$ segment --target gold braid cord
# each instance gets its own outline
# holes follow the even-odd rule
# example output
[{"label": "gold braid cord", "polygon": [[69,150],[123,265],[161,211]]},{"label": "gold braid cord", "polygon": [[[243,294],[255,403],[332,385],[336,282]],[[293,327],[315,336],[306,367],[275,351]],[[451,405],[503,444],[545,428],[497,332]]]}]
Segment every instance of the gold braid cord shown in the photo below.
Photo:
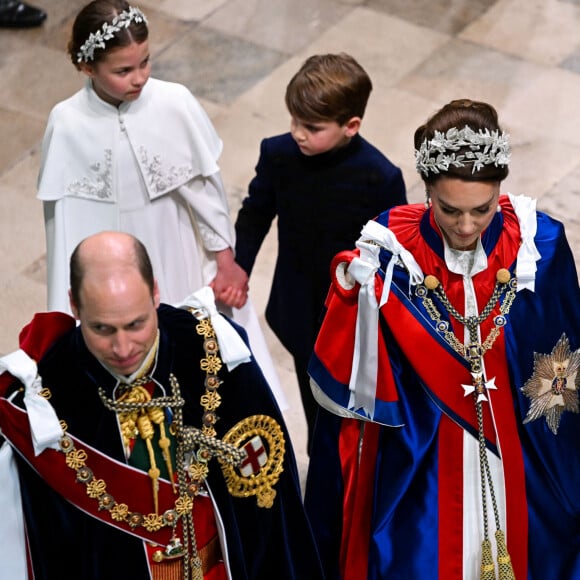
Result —
[{"label": "gold braid cord", "polygon": [[[472,385],[462,385],[466,390],[466,394],[473,393],[478,424],[482,512],[484,536],[482,544],[481,572],[480,580],[495,580],[496,576],[488,525],[488,511],[486,495],[486,485],[489,490],[496,527],[496,540],[499,580],[515,580],[510,557],[508,553],[504,534],[500,527],[500,521],[493,482],[488,461],[484,433],[482,405],[483,401],[488,401],[485,391],[493,385],[493,381],[486,382],[484,378],[483,355],[491,349],[500,332],[501,328],[507,324],[507,316],[514,301],[517,288],[517,280],[513,278],[508,270],[501,268],[496,274],[496,283],[490,298],[478,316],[462,316],[451,303],[438,279],[432,275],[427,275],[423,284],[417,287],[416,294],[421,299],[439,334],[447,343],[469,363],[472,377]],[[450,324],[443,320],[433,299],[429,295],[429,291],[435,295],[450,315],[468,328],[469,342],[466,346],[456,337]],[[492,320],[494,325],[483,343],[479,338],[478,328],[492,313],[498,302],[500,313]]]},{"label": "gold braid cord", "polygon": [[193,498],[187,493],[183,493],[177,498],[173,507],[162,514],[155,513],[143,514],[131,510],[126,503],[118,503],[116,499],[107,492],[107,483],[102,479],[98,479],[87,464],[88,454],[83,450],[76,449],[72,438],[66,433],[67,429],[66,423],[60,421],[65,433],[60,441],[60,449],[65,455],[65,461],[67,466],[76,472],[77,481],[85,485],[88,496],[98,501],[100,510],[107,510],[113,521],[124,522],[134,529],[141,526],[149,532],[155,532],[165,526],[174,528],[179,518],[190,512],[193,506]]}]

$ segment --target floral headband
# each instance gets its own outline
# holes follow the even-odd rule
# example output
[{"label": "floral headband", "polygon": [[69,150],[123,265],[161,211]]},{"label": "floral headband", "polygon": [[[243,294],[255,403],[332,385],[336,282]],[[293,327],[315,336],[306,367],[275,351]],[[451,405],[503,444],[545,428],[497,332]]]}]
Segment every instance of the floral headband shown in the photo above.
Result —
[{"label": "floral headband", "polygon": [[[446,133],[435,131],[432,140],[425,139],[419,149],[415,150],[416,169],[427,177],[430,172],[437,174],[448,171],[450,166],[463,167],[468,164],[472,163],[472,174],[486,166],[492,164],[496,166],[509,165],[511,149],[509,143],[509,136],[502,132],[500,135],[498,130],[481,129],[476,132],[466,125],[463,129],[450,128]],[[459,154],[455,153],[461,148],[466,148]]]},{"label": "floral headband", "polygon": [[129,9],[122,12],[114,17],[111,23],[105,22],[100,30],[95,33],[91,33],[85,43],[80,47],[80,51],[77,54],[77,63],[93,61],[95,49],[104,49],[106,46],[106,41],[114,37],[115,34],[123,29],[127,29],[133,22],[137,23],[148,22],[143,12],[139,9],[131,6]]}]

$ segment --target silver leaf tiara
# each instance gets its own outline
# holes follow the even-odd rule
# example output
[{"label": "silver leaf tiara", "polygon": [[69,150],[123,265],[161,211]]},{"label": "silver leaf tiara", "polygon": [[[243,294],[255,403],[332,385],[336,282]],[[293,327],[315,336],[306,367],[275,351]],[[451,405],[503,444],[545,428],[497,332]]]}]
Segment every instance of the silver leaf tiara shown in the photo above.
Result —
[{"label": "silver leaf tiara", "polygon": [[[474,131],[467,125],[462,129],[450,128],[446,133],[435,131],[432,140],[425,139],[418,150],[415,150],[416,169],[426,176],[431,172],[436,174],[447,171],[450,166],[461,167],[472,163],[472,174],[490,164],[497,166],[509,164],[511,149],[509,143],[509,136],[505,133],[499,134],[498,130],[490,131],[489,129]],[[466,148],[459,154],[455,153],[461,148]]]},{"label": "silver leaf tiara", "polygon": [[129,27],[132,22],[139,23],[143,22],[148,23],[147,19],[143,12],[139,9],[134,7],[130,7],[114,17],[111,23],[105,22],[100,30],[94,33],[91,33],[85,43],[80,47],[80,51],[77,54],[77,62],[87,62],[94,59],[94,53],[95,49],[104,49],[106,45],[106,41],[111,39],[118,32]]}]

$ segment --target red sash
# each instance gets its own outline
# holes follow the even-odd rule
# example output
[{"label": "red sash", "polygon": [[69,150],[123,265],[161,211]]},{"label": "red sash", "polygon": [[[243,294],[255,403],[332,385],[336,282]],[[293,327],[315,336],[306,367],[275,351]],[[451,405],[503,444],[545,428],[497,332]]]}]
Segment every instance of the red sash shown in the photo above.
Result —
[{"label": "red sash", "polygon": [[[172,531],[170,527],[163,527],[157,531],[148,531],[142,526],[132,528],[127,522],[114,520],[106,509],[99,509],[99,500],[89,497],[85,483],[77,482],[74,470],[66,466],[64,453],[48,448],[38,456],[34,455],[29,424],[26,412],[4,399],[0,399],[0,412],[2,432],[12,446],[35,470],[49,486],[75,506],[94,518],[108,525],[146,541],[166,546],[171,539]],[[110,458],[99,451],[71,436],[77,450],[84,450],[87,455],[86,464],[93,472],[94,478],[106,482],[106,492],[114,497],[117,503],[126,503],[130,511],[146,515],[154,512],[150,479],[147,474],[128,465]],[[197,495],[194,501],[194,522],[198,546],[203,548],[217,533],[213,508],[210,498]],[[160,513],[173,509],[177,498],[169,481],[159,479],[159,499]]]}]

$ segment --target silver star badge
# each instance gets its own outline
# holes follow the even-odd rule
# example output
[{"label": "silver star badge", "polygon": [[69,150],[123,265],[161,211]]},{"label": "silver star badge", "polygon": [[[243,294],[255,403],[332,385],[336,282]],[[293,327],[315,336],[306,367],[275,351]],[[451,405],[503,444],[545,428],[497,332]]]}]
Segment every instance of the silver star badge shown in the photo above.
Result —
[{"label": "silver star badge", "polygon": [[578,384],[580,380],[579,370],[580,366],[580,349],[571,353],[568,339],[564,333],[558,341],[550,354],[534,353],[534,370],[532,375],[520,390],[531,400],[527,415],[523,422],[525,424],[544,416],[548,426],[553,433],[557,434],[561,418],[564,411],[579,412]]}]

